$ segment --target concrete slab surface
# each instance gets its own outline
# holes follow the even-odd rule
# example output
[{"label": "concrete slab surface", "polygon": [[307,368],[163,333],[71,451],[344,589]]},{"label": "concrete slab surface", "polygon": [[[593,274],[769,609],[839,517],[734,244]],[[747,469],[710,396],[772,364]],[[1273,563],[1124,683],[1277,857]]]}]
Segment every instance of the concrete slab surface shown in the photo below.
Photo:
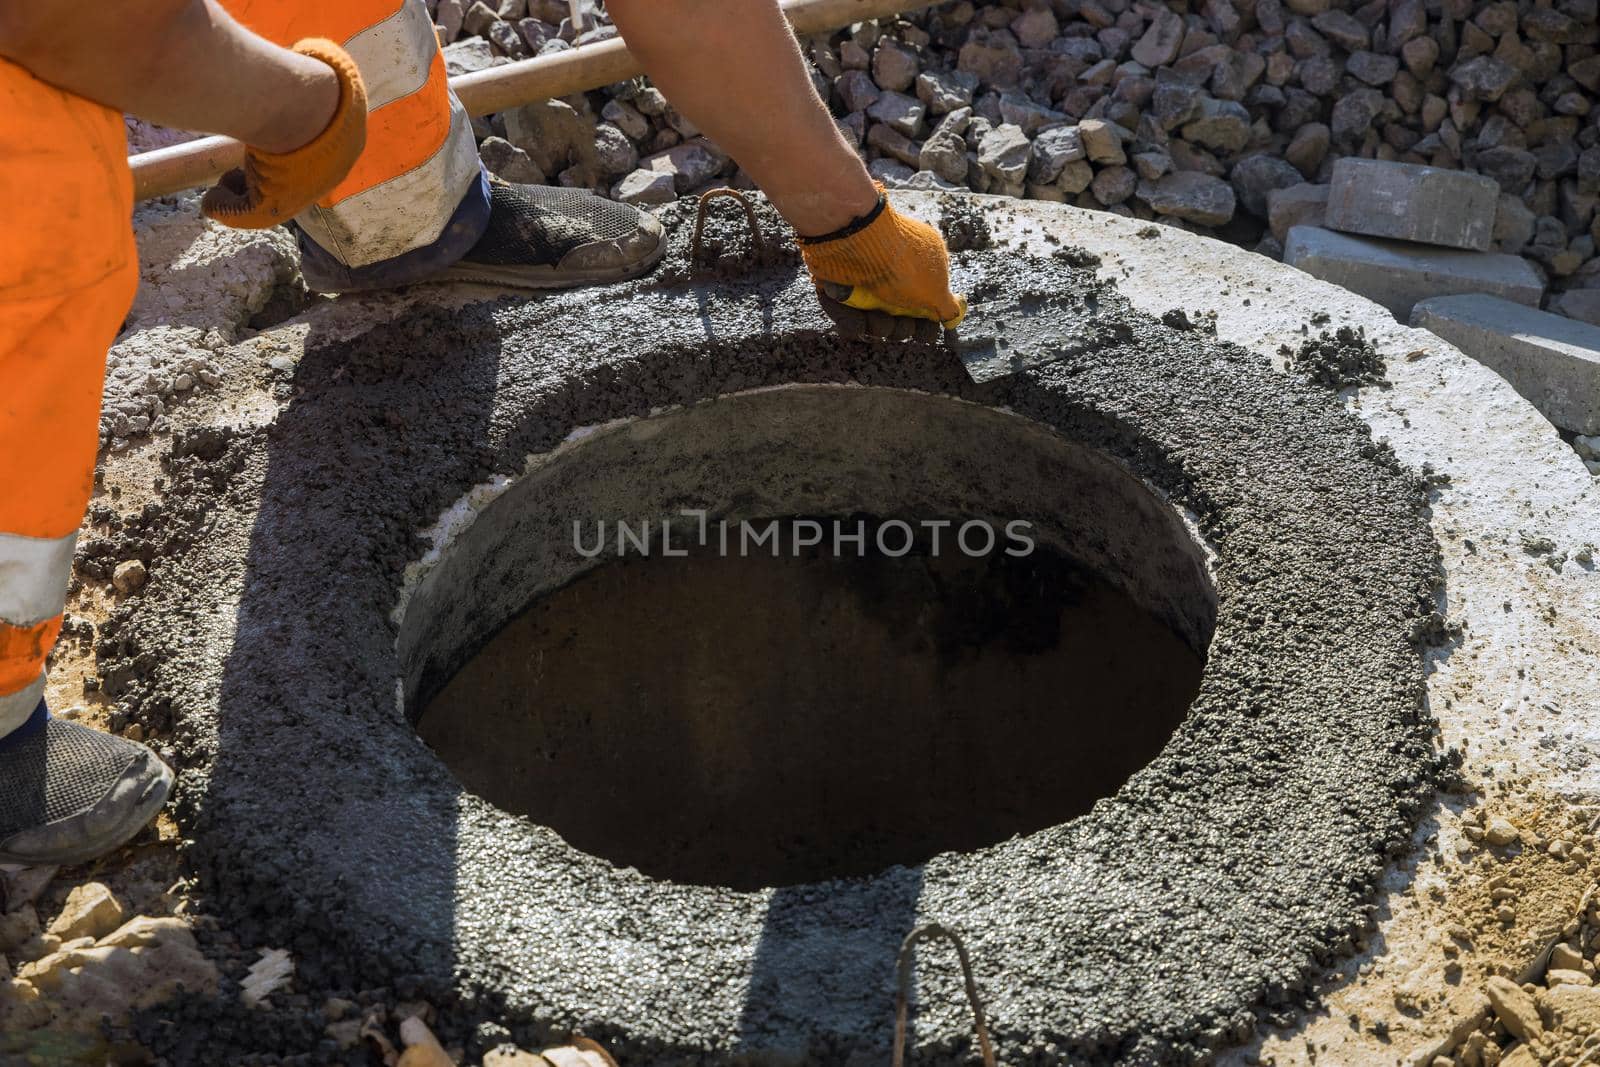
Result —
[{"label": "concrete slab surface", "polygon": [[1418,301],[1436,296],[1480,292],[1536,307],[1543,292],[1543,281],[1532,266],[1519,257],[1504,254],[1429,247],[1405,242],[1359,237],[1310,226],[1296,226],[1290,229],[1282,261],[1322,280],[1332,282],[1387,308],[1403,322]]},{"label": "concrete slab surface", "polygon": [[1580,434],[1600,433],[1600,328],[1491,296],[1461,295],[1432,298],[1414,306],[1409,324],[1430,330],[1506,378],[1516,389],[1557,426]]}]

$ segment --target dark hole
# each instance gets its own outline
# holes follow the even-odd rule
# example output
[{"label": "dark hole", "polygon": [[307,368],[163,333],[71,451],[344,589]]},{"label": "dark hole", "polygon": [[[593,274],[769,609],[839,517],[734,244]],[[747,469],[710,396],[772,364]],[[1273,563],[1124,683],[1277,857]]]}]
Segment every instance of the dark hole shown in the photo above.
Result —
[{"label": "dark hole", "polygon": [[614,559],[530,605],[487,643],[426,706],[417,728],[467,787],[498,806],[553,828],[578,848],[663,879],[750,889],[872,873],[892,864],[917,864],[942,851],[974,849],[1070,819],[1116,789],[1165,745],[1197,690],[1204,661],[1178,635],[1100,576],[1042,545],[1019,557],[1001,529],[991,553],[973,557],[952,548],[948,530],[937,555],[926,537],[900,559],[879,554],[869,523],[866,550],[795,549],[787,540],[744,557],[711,552]]}]

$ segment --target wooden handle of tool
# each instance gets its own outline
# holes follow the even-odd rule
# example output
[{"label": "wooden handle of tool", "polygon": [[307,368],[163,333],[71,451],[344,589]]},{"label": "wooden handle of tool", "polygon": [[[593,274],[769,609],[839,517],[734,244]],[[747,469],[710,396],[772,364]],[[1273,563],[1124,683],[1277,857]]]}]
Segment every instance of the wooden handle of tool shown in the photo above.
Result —
[{"label": "wooden handle of tool", "polygon": [[[533,102],[595,89],[641,75],[642,69],[619,37],[576,48],[450,78],[450,86],[471,115],[491,114]],[[178,145],[136,155],[130,158],[136,201],[209,185],[243,159],[243,145],[226,137],[208,137]],[[887,17],[930,6],[939,0],[786,0],[782,8],[799,37],[828,32],[858,22]]]}]

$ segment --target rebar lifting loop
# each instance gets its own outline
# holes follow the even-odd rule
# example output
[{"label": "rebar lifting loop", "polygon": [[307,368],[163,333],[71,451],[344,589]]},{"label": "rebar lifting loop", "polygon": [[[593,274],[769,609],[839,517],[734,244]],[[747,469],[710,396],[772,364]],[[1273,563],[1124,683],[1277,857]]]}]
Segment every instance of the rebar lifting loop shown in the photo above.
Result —
[{"label": "rebar lifting loop", "polygon": [[724,187],[706,191],[699,198],[691,249],[691,262],[698,263],[701,257],[702,234],[710,200],[720,197],[730,197],[736,199],[743,208],[751,230],[757,256],[764,254],[766,246],[763,232],[753,206],[742,192],[732,188]]},{"label": "rebar lifting loop", "polygon": [[905,1044],[907,1033],[909,1000],[914,956],[913,951],[918,941],[940,935],[952,942],[956,949],[964,980],[966,995],[973,1012],[975,1030],[984,1067],[997,1067],[987,1028],[982,1003],[977,990],[967,949],[959,936],[953,931],[937,923],[929,923],[913,929],[905,938],[899,951],[898,964],[898,988],[896,1004],[895,1037],[892,1067],[904,1067]]}]

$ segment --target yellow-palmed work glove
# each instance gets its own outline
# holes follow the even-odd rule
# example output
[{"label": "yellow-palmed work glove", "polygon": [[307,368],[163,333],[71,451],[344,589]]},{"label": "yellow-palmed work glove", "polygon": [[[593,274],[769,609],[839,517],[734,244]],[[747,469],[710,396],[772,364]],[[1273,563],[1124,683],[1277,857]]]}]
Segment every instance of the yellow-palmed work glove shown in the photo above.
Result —
[{"label": "yellow-palmed work glove", "polygon": [[822,237],[798,237],[801,253],[817,289],[822,308],[846,335],[936,341],[944,328],[955,328],[966,315],[966,299],[951,292],[949,282],[949,255],[943,239],[933,227],[898,213],[886,198],[882,184],[878,184],[879,204],[873,211],[840,230]]},{"label": "yellow-palmed work glove", "polygon": [[298,42],[292,50],[328,64],[337,75],[340,86],[340,99],[330,123],[317,137],[301,147],[285,153],[272,153],[247,145],[244,167],[228,172],[202,199],[202,210],[208,216],[228,226],[249,229],[267,228],[288,221],[334,188],[346,176],[366,145],[367,95],[356,64],[347,52],[330,40],[309,37]]}]

